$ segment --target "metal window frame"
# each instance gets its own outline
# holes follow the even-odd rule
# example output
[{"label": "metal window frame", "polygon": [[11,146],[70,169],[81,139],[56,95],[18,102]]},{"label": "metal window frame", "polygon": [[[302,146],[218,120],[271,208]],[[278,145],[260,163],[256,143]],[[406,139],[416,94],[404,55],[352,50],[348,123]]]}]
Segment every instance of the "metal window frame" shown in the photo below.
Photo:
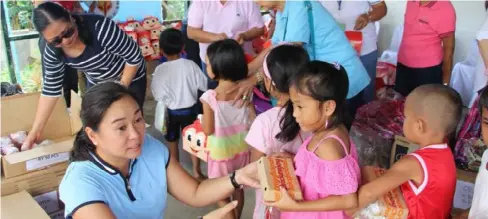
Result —
[{"label": "metal window frame", "polygon": [[13,55],[15,52],[15,47],[10,44],[15,41],[33,39],[39,38],[39,34],[37,32],[31,33],[11,35],[11,29],[12,31],[10,20],[10,16],[7,16],[8,12],[7,1],[2,1],[0,5],[1,22],[3,38],[4,44],[6,49],[6,53],[8,69],[10,77],[10,82],[14,84],[21,81],[20,71],[16,68],[14,59]]}]

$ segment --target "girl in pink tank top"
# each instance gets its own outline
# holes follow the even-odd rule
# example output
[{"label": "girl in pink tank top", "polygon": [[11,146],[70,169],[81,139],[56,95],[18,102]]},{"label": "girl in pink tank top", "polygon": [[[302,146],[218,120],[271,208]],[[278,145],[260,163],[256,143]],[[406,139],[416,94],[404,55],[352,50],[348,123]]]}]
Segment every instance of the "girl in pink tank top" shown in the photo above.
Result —
[{"label": "girl in pink tank top", "polygon": [[[343,211],[357,206],[357,197],[356,193],[360,182],[360,173],[355,145],[349,139],[347,130],[343,124],[346,98],[348,90],[348,78],[344,68],[337,64],[333,64],[317,61],[312,61],[293,78],[290,88],[290,97],[293,107],[287,108],[286,115],[292,115],[294,119],[290,125],[298,124],[297,128],[307,132],[314,132],[300,147],[295,157],[294,161],[304,200],[298,202],[291,199],[287,193],[282,191],[281,199],[276,202],[265,204],[278,208],[282,211],[281,218],[332,219],[350,218]],[[289,128],[284,128],[282,134],[294,135],[294,131]]]}]

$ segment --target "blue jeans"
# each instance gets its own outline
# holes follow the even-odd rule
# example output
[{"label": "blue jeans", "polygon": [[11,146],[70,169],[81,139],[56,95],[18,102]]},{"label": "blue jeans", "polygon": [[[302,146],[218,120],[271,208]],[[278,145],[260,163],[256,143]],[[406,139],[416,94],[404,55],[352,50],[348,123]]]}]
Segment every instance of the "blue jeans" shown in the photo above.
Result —
[{"label": "blue jeans", "polygon": [[204,61],[202,61],[201,64],[203,73],[204,73],[208,80],[207,87],[209,89],[215,89],[217,87],[218,83],[218,82],[211,79],[208,75],[206,69],[206,65]]},{"label": "blue jeans", "polygon": [[370,79],[370,83],[363,91],[362,98],[364,103],[362,104],[366,104],[374,100],[376,95],[375,90],[376,68],[378,57],[378,51],[376,50],[368,54],[359,57],[368,74],[371,80]]}]

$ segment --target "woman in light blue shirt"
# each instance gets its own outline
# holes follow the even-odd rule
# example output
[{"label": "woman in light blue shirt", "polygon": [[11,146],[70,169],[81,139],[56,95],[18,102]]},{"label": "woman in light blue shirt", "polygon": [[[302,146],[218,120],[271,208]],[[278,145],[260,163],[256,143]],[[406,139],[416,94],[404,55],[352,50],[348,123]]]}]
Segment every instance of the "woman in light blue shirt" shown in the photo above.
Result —
[{"label": "woman in light blue shirt", "polygon": [[[175,159],[171,158],[167,148],[160,142],[145,133],[145,124],[140,107],[135,100],[135,95],[122,85],[111,82],[107,82],[94,86],[88,90],[83,99],[80,115],[83,127],[75,138],[74,147],[70,155],[71,162],[59,187],[60,198],[65,205],[65,217],[69,219],[125,219],[159,219],[164,218],[167,202],[168,193],[184,203],[193,206],[203,206],[211,204],[230,196],[234,191],[244,185],[259,187],[258,183],[254,180],[257,168],[254,162],[226,177],[208,180],[199,183],[186,172]],[[221,217],[212,214],[203,217],[209,219]],[[226,210],[231,210],[232,206]]]},{"label": "woman in light blue shirt", "polygon": [[[276,19],[276,24],[272,39],[273,46],[285,42],[303,45],[309,54],[312,60],[318,60],[332,63],[336,62],[343,66],[346,70],[349,78],[348,106],[350,110],[355,112],[360,103],[356,103],[356,99],[361,100],[359,93],[369,84],[370,79],[356,52],[335,20],[318,1],[268,1],[256,0],[257,4],[269,10],[277,10]],[[249,67],[251,73],[255,73],[262,65],[265,56],[271,49],[267,49],[262,52]],[[249,86],[255,84],[260,77],[251,77],[244,82],[240,83],[240,88],[242,92],[247,91]],[[245,94],[243,99],[248,99]]]}]

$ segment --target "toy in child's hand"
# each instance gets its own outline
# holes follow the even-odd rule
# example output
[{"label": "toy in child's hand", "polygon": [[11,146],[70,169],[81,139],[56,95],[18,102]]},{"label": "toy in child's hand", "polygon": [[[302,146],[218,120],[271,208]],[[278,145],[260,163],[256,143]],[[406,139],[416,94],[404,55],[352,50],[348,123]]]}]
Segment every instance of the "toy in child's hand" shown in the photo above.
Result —
[{"label": "toy in child's hand", "polygon": [[267,202],[275,202],[280,200],[282,195],[280,188],[285,188],[289,196],[294,200],[302,200],[303,198],[301,190],[296,176],[294,170],[293,163],[292,159],[288,158],[272,157],[262,157],[258,162],[258,170],[261,186],[263,193],[263,200]]},{"label": "toy in child's hand", "polygon": [[183,136],[183,149],[189,153],[197,157],[206,162],[207,162],[208,158],[207,143],[207,137],[203,131],[202,122],[202,115],[199,115],[197,120],[193,124],[186,127],[182,130]]}]

